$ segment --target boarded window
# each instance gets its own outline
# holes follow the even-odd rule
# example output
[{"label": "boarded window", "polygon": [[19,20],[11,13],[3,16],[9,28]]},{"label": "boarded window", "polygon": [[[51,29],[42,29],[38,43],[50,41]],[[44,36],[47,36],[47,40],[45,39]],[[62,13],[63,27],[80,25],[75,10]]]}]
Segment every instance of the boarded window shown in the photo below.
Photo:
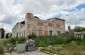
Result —
[{"label": "boarded window", "polygon": [[42,36],[43,34],[42,30],[39,30],[38,33],[38,35]]},{"label": "boarded window", "polygon": [[18,38],[18,34],[17,32],[17,36]]},{"label": "boarded window", "polygon": [[60,31],[57,31],[58,36],[60,33]]},{"label": "boarded window", "polygon": [[30,28],[30,25],[28,23],[27,28]]},{"label": "boarded window", "polygon": [[57,28],[61,26],[58,24],[54,24],[54,26],[53,24],[54,28]]},{"label": "boarded window", "polygon": [[51,27],[52,27],[52,23],[48,23],[48,26]]},{"label": "boarded window", "polygon": [[43,26],[43,22],[38,22],[38,26]]},{"label": "boarded window", "polygon": [[44,31],[44,35],[48,36],[46,35],[48,35],[48,31]]},{"label": "boarded window", "polygon": [[50,36],[52,36],[52,31],[49,31]]}]

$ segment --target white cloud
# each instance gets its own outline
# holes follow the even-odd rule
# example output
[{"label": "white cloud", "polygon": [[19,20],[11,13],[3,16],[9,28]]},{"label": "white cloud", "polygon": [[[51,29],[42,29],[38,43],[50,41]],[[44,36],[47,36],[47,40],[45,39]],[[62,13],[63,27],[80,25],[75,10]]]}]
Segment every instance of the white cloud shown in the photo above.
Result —
[{"label": "white cloud", "polygon": [[60,18],[64,18],[66,21],[66,29],[67,31],[67,26],[69,26],[70,25],[73,29],[76,25],[77,26],[85,27],[85,8],[81,9],[80,11],[76,10],[77,11],[70,14],[67,16],[63,16]]},{"label": "white cloud", "polygon": [[[38,16],[43,19],[47,19],[54,16],[54,15],[58,14],[62,14],[62,17],[60,17],[66,20],[66,24],[71,25],[75,25],[80,24],[84,19],[85,21],[84,16],[85,18],[85,12],[84,14],[85,10],[85,9],[83,9],[80,11],[79,12],[76,8],[74,12],[68,12],[63,10],[66,9],[71,9],[80,4],[85,3],[85,0],[21,0],[23,1],[19,0],[0,0],[0,24],[1,22],[0,26],[4,27],[8,33],[9,32],[10,32],[13,27],[16,23],[16,22],[24,20],[25,19],[21,19],[25,17],[23,16],[28,12],[32,12],[33,14]],[[68,15],[68,16],[65,15],[69,14]],[[76,20],[75,21],[75,22],[72,21]],[[13,26],[10,26],[11,25]],[[7,29],[8,28],[10,29]]]}]

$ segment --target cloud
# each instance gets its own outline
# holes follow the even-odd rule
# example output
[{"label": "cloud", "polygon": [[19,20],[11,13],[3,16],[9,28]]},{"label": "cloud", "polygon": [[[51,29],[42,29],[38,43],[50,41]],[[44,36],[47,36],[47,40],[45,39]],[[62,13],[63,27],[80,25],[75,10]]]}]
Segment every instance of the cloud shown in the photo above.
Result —
[{"label": "cloud", "polygon": [[[8,32],[11,32],[14,25],[18,22],[24,20],[24,17],[27,12],[30,12],[34,14],[35,15],[36,15],[42,19],[47,19],[51,17],[59,17],[66,20],[66,24],[71,25],[77,25],[84,21],[85,19],[84,20],[85,14],[85,8],[80,7],[82,8],[80,10],[79,11],[77,7],[83,6],[80,4],[85,4],[85,0],[35,0],[37,1],[33,0],[21,0],[23,1],[19,0],[0,0],[0,26],[6,28],[4,29]],[[75,21],[75,22],[72,21],[76,20]]]},{"label": "cloud", "polygon": [[70,13],[68,16],[66,15],[60,17],[63,18],[66,20],[66,29],[67,31],[67,26],[69,26],[70,25],[73,29],[76,25],[77,26],[85,27],[85,8],[84,8],[80,10],[75,10],[77,11]]}]

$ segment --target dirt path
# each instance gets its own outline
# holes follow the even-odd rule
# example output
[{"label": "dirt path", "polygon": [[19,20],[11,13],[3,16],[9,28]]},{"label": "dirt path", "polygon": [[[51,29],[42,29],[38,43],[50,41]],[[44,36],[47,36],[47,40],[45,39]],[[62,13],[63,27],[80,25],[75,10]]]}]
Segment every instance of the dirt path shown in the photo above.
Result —
[{"label": "dirt path", "polygon": [[[32,51],[34,52],[30,52],[20,53],[12,53],[12,55],[50,55],[42,52],[36,51]],[[11,55],[9,53],[5,53],[5,55]]]}]

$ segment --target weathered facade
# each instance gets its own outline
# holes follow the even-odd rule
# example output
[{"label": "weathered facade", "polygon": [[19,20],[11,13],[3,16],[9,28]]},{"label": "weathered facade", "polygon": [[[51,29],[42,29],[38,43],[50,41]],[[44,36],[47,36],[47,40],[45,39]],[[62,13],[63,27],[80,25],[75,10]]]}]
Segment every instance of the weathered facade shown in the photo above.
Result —
[{"label": "weathered facade", "polygon": [[77,38],[81,39],[81,40],[85,38],[85,32],[74,32],[74,36]]},{"label": "weathered facade", "polygon": [[25,21],[19,22],[16,24],[12,30],[12,36],[27,36],[33,34],[31,33],[35,33],[38,37],[40,35],[42,36],[45,35],[43,36],[48,35],[57,35],[61,33],[64,33],[65,31],[65,20],[57,18],[53,18],[46,20],[42,20],[37,17],[38,16],[33,16],[33,14],[31,13],[27,13],[25,17]]}]

